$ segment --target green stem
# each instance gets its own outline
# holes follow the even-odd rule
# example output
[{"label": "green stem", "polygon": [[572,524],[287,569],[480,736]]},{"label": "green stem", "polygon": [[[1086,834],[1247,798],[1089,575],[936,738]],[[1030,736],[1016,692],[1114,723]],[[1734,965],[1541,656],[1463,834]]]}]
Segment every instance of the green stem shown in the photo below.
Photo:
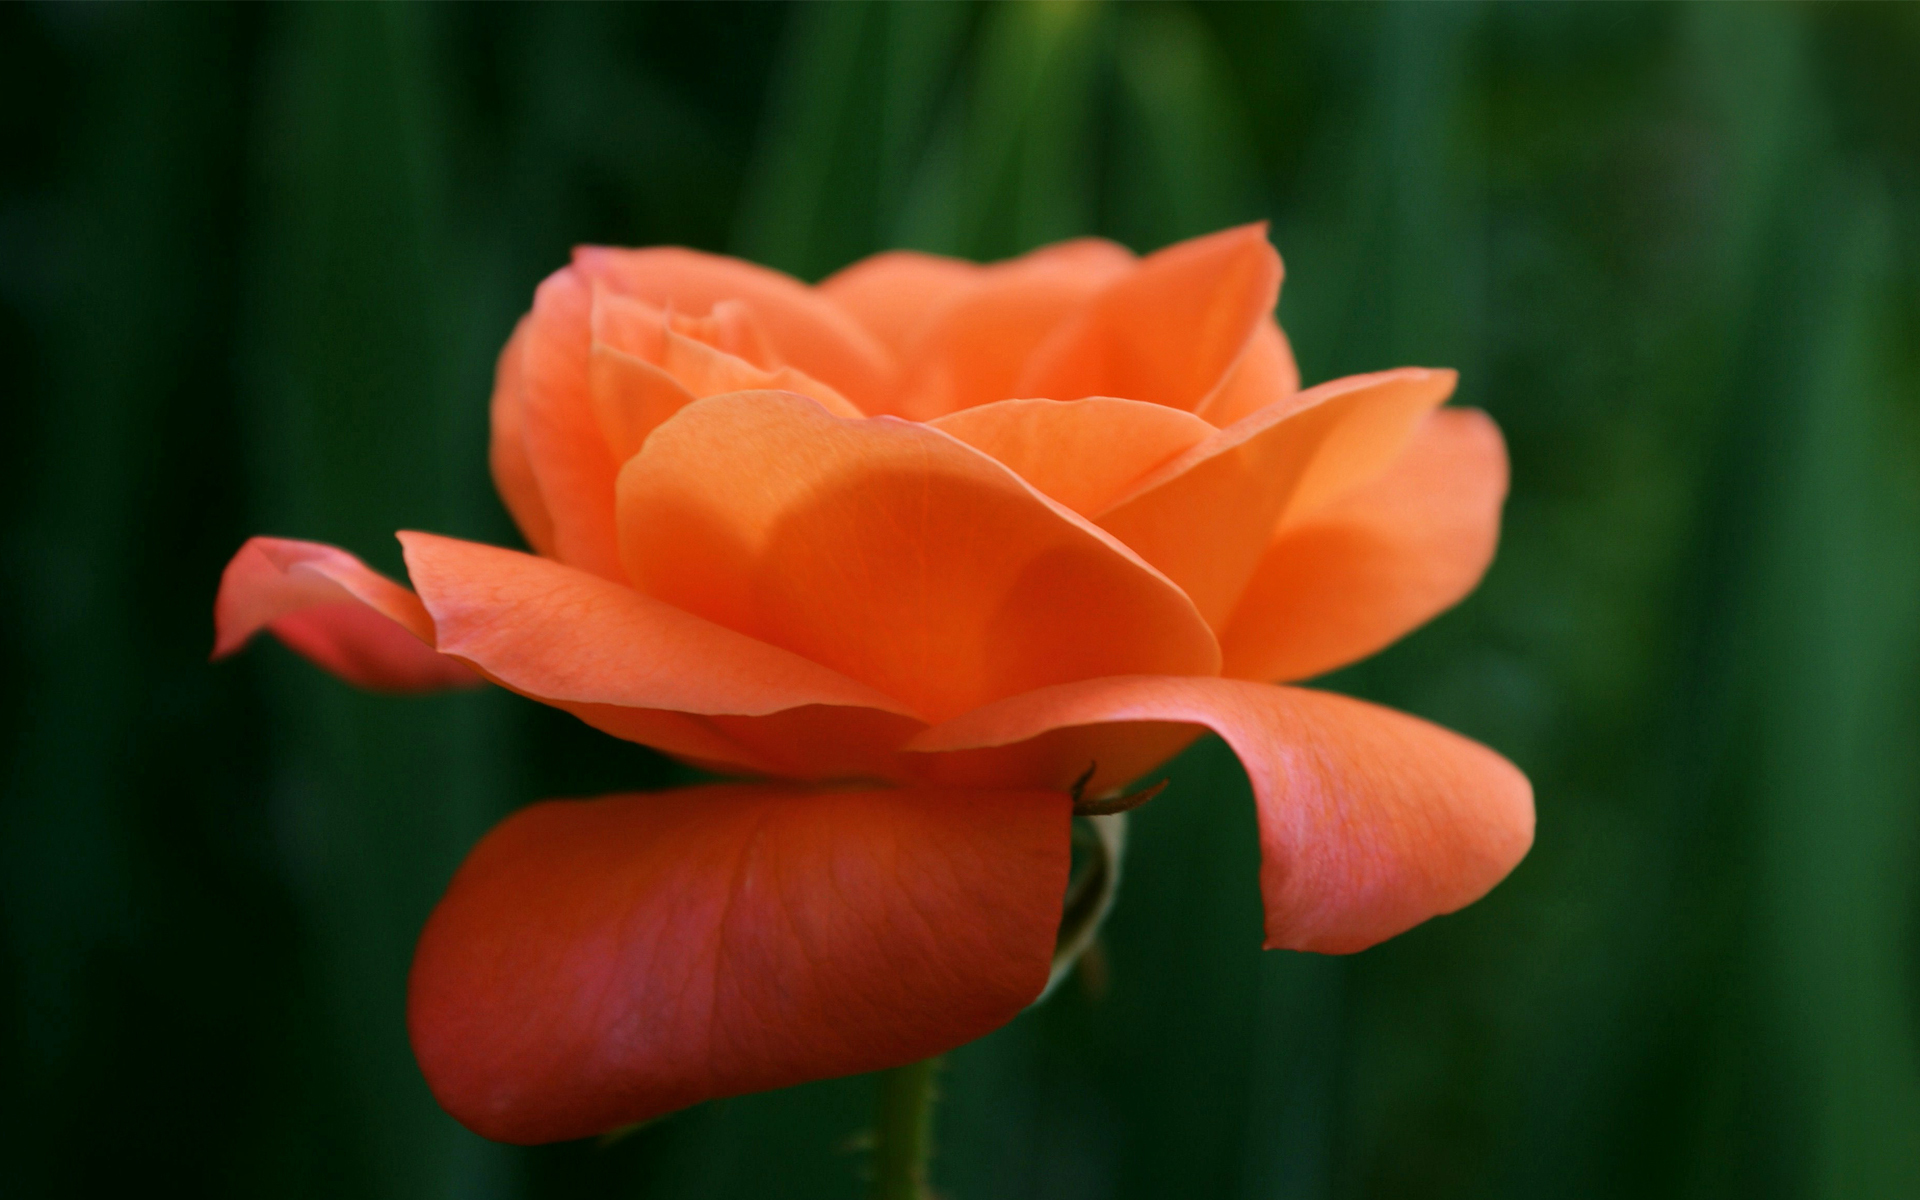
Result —
[{"label": "green stem", "polygon": [[941,1062],[939,1056],[888,1071],[881,1077],[874,1135],[872,1200],[926,1200],[928,1167],[932,1149],[932,1117],[937,1094],[935,1081]]}]

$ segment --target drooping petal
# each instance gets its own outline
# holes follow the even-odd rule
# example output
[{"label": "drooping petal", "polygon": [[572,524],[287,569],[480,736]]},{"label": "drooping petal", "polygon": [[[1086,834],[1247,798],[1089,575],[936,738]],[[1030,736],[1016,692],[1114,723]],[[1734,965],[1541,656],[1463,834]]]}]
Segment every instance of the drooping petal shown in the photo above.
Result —
[{"label": "drooping petal", "polygon": [[1270,545],[1226,625],[1222,640],[1226,676],[1265,680],[1301,679],[1329,671],[1378,651],[1459,601],[1476,585],[1493,558],[1507,485],[1507,455],[1497,426],[1478,410],[1443,409],[1430,413],[1403,455],[1382,475],[1285,528]]},{"label": "drooping petal", "polygon": [[839,420],[800,396],[756,391],[696,401],[657,430],[621,474],[619,499],[625,564],[637,585],[668,603],[861,680],[903,703],[912,714],[933,721],[1047,683],[1123,672],[1215,674],[1218,659],[1212,636],[1186,597],[1129,551],[985,456],[935,429],[887,418]]},{"label": "drooping petal", "polygon": [[520,356],[530,318],[521,318],[498,359],[490,411],[491,434],[489,452],[490,473],[503,502],[530,546],[538,553],[554,554],[553,523],[526,450],[523,420],[524,386]]},{"label": "drooping petal", "polygon": [[941,304],[931,306],[912,332],[901,355],[902,384],[886,411],[922,420],[993,401],[1050,394],[1014,388],[1036,350],[1066,321],[1108,285],[1135,270],[1132,255],[1113,243],[1089,238],[1049,247],[1015,259],[978,269],[966,286],[949,291]]},{"label": "drooping petal", "polygon": [[893,373],[892,356],[875,336],[833,301],[780,272],[731,258],[674,247],[656,247],[634,250],[581,246],[574,253],[574,267],[590,280],[664,310],[698,317],[727,302],[745,306],[781,360],[836,389],[865,411],[886,391]]},{"label": "drooping petal", "polygon": [[411,693],[477,685],[481,680],[462,663],[434,652],[432,622],[414,594],[342,550],[321,543],[258,536],[246,542],[225,568],[215,603],[215,659],[235,653],[264,628],[309,660],[348,681],[371,690]]},{"label": "drooping petal", "polygon": [[1040,346],[1013,387],[1013,395],[1069,399],[1105,395],[1148,401],[1191,411],[1201,407],[1222,384],[1274,307],[1282,275],[1280,260],[1266,239],[1265,224],[1253,224],[1182,242],[1145,257],[1136,268],[1110,284]]},{"label": "drooping petal", "polygon": [[1263,856],[1261,877],[1268,947],[1339,953],[1357,951],[1480,898],[1515,866],[1531,844],[1534,820],[1531,786],[1516,768],[1488,748],[1416,718],[1338,695],[1235,680],[1134,677],[1069,684],[1005,700],[926,731],[908,745],[927,753],[1014,744],[1059,729],[1135,721],[1192,723],[1216,730],[1237,753],[1254,788]]},{"label": "drooping petal", "polygon": [[1197,410],[1199,415],[1215,426],[1223,428],[1299,394],[1300,375],[1290,344],[1274,318],[1269,317],[1257,327],[1242,356],[1221,385]]},{"label": "drooping petal", "polygon": [[1402,450],[1420,420],[1451,393],[1455,377],[1452,371],[1408,369],[1333,381],[1284,400],[1213,435],[1144,480],[1097,517],[1097,522],[1181,586],[1216,630],[1223,626],[1276,530],[1290,516],[1311,511],[1385,469]]},{"label": "drooping petal", "polygon": [[960,410],[932,421],[932,425],[1006,465],[1040,491],[1083,516],[1095,515],[1148,473],[1205,440],[1215,431],[1204,420],[1182,411],[1140,401],[1100,397],[1071,401],[1035,399],[1001,401]]},{"label": "drooping petal", "polygon": [[876,254],[852,264],[822,281],[817,289],[859,321],[898,357],[906,348],[908,338],[929,311],[972,282],[983,268],[970,261],[912,251],[892,251]]},{"label": "drooping petal", "polygon": [[497,1141],[536,1143],[587,1136],[713,1098],[905,1064],[975,1039],[1015,1016],[1045,985],[1069,864],[1069,800],[1059,792],[823,791],[787,786],[720,786],[533,806],[510,817],[477,845],[425,927],[409,981],[408,1026],[421,1068],[441,1105],[470,1128]]},{"label": "drooping petal", "polygon": [[509,688],[548,702],[699,713],[764,714],[809,704],[866,706],[898,711],[897,702],[826,667],[715,624],[621,584],[533,555],[419,532],[400,533],[408,567],[442,652],[466,661]]}]

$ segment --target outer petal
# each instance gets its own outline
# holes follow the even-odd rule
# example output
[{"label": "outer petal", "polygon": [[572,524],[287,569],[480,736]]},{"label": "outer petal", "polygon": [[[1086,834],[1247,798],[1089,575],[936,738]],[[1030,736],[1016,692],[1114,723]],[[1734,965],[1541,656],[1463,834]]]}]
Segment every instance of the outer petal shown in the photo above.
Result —
[{"label": "outer petal", "polygon": [[897,356],[905,350],[909,336],[929,311],[972,283],[984,268],[970,261],[912,251],[890,251],[864,258],[822,281],[817,288],[856,319]]},{"label": "outer petal", "polygon": [[418,532],[400,533],[410,574],[431,617],[440,651],[468,662],[502,684],[533,697],[565,705],[599,705],[693,713],[765,714],[809,704],[868,706],[896,710],[899,705],[873,689],[788,652],[718,626],[620,584],[532,555]]},{"label": "outer petal", "polygon": [[552,523],[551,547],[535,546],[567,563],[609,579],[621,579],[613,512],[613,487],[618,467],[593,404],[589,377],[592,299],[590,289],[574,269],[566,268],[547,278],[537,291],[533,310],[523,324],[524,339],[519,355],[523,383],[520,421],[527,460]]},{"label": "outer petal", "polygon": [[842,672],[898,699],[915,715],[934,721],[1036,686],[1119,672],[1216,673],[1218,659],[1212,636],[1185,596],[1123,547],[986,457],[937,430],[889,419],[838,420],[804,398],[776,392],[751,392],[697,401],[658,429],[622,471],[619,497],[624,557],[635,583],[664,601]]},{"label": "outer petal", "polygon": [[529,544],[540,554],[554,554],[553,524],[526,449],[523,420],[524,392],[521,352],[531,317],[523,317],[504,347],[496,365],[495,385],[490,408],[491,436],[489,455],[492,477],[504,503]]},{"label": "outer petal", "polygon": [[1180,410],[1138,401],[1100,397],[1071,401],[1037,399],[1009,400],[967,408],[929,423],[1007,466],[1042,492],[1084,516],[1096,514],[1151,471],[1207,439],[1215,430],[1203,420]]},{"label": "outer petal", "polygon": [[1120,246],[1098,239],[1082,239],[1041,249],[1020,258],[978,269],[969,285],[949,292],[943,303],[931,307],[912,332],[901,355],[902,385],[888,410],[920,421],[975,405],[1021,396],[1048,395],[1041,390],[1016,391],[1016,384],[1036,350],[1072,316],[1109,285],[1135,271],[1134,258]]},{"label": "outer petal", "polygon": [[1417,718],[1337,695],[1232,680],[1135,677],[1066,685],[1006,700],[924,732],[909,747],[932,752],[1012,744],[1059,728],[1131,721],[1188,722],[1217,730],[1238,755],[1254,788],[1263,856],[1262,878],[1267,947],[1342,953],[1364,949],[1435,915],[1455,911],[1483,895],[1512,869],[1531,844],[1534,821],[1531,787],[1521,773],[1497,753]]},{"label": "outer petal", "polygon": [[1069,864],[1069,801],[1063,793],[900,791],[821,792],[787,787],[724,786],[534,806],[510,817],[475,849],[424,929],[410,980],[409,1029],[422,1070],[441,1104],[471,1129],[494,1139],[532,1144],[593,1134],[712,1098],[904,1064],[973,1040],[1015,1016],[1045,985]]},{"label": "outer petal", "polygon": [[833,301],[780,272],[732,258],[669,246],[632,250],[580,246],[574,253],[574,267],[590,279],[659,308],[697,316],[729,300],[746,306],[780,358],[834,388],[868,412],[886,390],[893,372],[892,358],[883,344]]},{"label": "outer petal", "polygon": [[1013,395],[1069,399],[1101,395],[1149,401],[1192,411],[1203,405],[1219,388],[1275,306],[1282,273],[1280,259],[1266,239],[1264,224],[1254,224],[1180,243],[1142,259],[1137,269],[1113,282],[1041,346],[1014,385]]},{"label": "outer petal", "polygon": [[1286,399],[1218,433],[1145,479],[1096,518],[1098,523],[1183,587],[1215,628],[1222,628],[1277,528],[1289,516],[1309,512],[1385,469],[1402,450],[1420,420],[1452,391],[1453,372],[1407,369],[1334,381]]},{"label": "outer petal", "polygon": [[316,664],[359,686],[381,691],[419,692],[475,685],[481,681],[462,664],[432,650],[432,623],[414,594],[338,548],[310,542],[256,536],[245,543],[225,569],[215,603],[216,659],[234,653],[263,628]]},{"label": "outer petal", "polygon": [[1507,455],[1497,426],[1478,410],[1442,409],[1429,415],[1404,455],[1383,475],[1282,530],[1270,546],[1225,628],[1222,640],[1226,675],[1254,679],[1299,679],[1329,671],[1381,649],[1460,600],[1477,584],[1493,557],[1508,480]]}]

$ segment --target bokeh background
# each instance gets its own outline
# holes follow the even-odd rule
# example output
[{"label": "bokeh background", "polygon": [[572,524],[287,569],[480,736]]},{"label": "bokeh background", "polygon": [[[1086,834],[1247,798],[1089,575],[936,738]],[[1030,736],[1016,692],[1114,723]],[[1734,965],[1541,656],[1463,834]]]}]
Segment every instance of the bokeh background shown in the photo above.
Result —
[{"label": "bokeh background", "polygon": [[1913,6],[723,5],[594,6],[0,6],[0,629],[0,981],[0,1165],[8,1195],[471,1197],[855,1197],[872,1080],[853,1079],[702,1106],[619,1142],[523,1150],[484,1144],[437,1111],[411,1061],[400,1018],[411,941],[464,850],[515,804],[666,782],[662,760],[501,692],[414,701],[358,695],[270,644],[209,667],[210,603],[224,559],[255,531],[335,541],[396,572],[398,526],[518,544],[484,473],[491,360],[537,281],[578,242],[677,243],[747,255],[813,280],[871,250],[902,245],[988,258],[1091,232],[1146,250],[1227,224],[1266,218],[1289,269],[1280,309],[1309,381],[1410,363],[1461,368],[1460,401],[1491,410],[1509,436],[1515,477],[1500,556],[1478,594],[1407,641],[1329,683],[1457,727],[1513,757],[1538,786],[1538,846],[1489,900],[1350,959],[1260,952],[1253,817],[1243,776],[1217,741],[1178,762],[1172,791],[1138,816],[1102,994],[1075,988],[950,1059],[936,1180],[950,1198],[1920,1197],[1920,10]]}]

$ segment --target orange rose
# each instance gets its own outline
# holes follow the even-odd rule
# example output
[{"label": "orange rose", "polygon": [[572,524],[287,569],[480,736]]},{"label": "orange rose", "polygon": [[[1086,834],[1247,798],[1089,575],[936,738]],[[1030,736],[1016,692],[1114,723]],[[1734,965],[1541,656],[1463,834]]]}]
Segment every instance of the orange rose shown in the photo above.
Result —
[{"label": "orange rose", "polygon": [[483,1135],[522,1143],[583,1136],[716,1096],[898,1065],[971,1040],[1013,1017],[1046,983],[1067,875],[1073,796],[1105,794],[1154,768],[1210,727],[1244,763],[1257,799],[1268,946],[1352,952],[1477,899],[1514,866],[1532,840],[1530,785],[1498,754],[1420,720],[1335,695],[1278,686],[1374,652],[1462,597],[1490,562],[1506,483],[1505,448],[1484,414],[1445,408],[1452,372],[1404,369],[1299,389],[1290,348],[1272,317],[1282,268],[1258,225],[1135,257],[1112,243],[1083,239],[988,267],[909,252],[877,255],[812,288],[759,266],[679,249],[585,249],[543,284],[501,356],[492,408],[494,480],[535,554],[402,532],[412,593],[330,546],[258,537],[228,566],[216,606],[219,655],[266,628],[319,664],[363,686],[414,691],[484,679],[569,711],[602,730],[751,782],[529,807],[480,843],[425,928],[412,974],[408,1021],[422,1070],[446,1109]]}]

